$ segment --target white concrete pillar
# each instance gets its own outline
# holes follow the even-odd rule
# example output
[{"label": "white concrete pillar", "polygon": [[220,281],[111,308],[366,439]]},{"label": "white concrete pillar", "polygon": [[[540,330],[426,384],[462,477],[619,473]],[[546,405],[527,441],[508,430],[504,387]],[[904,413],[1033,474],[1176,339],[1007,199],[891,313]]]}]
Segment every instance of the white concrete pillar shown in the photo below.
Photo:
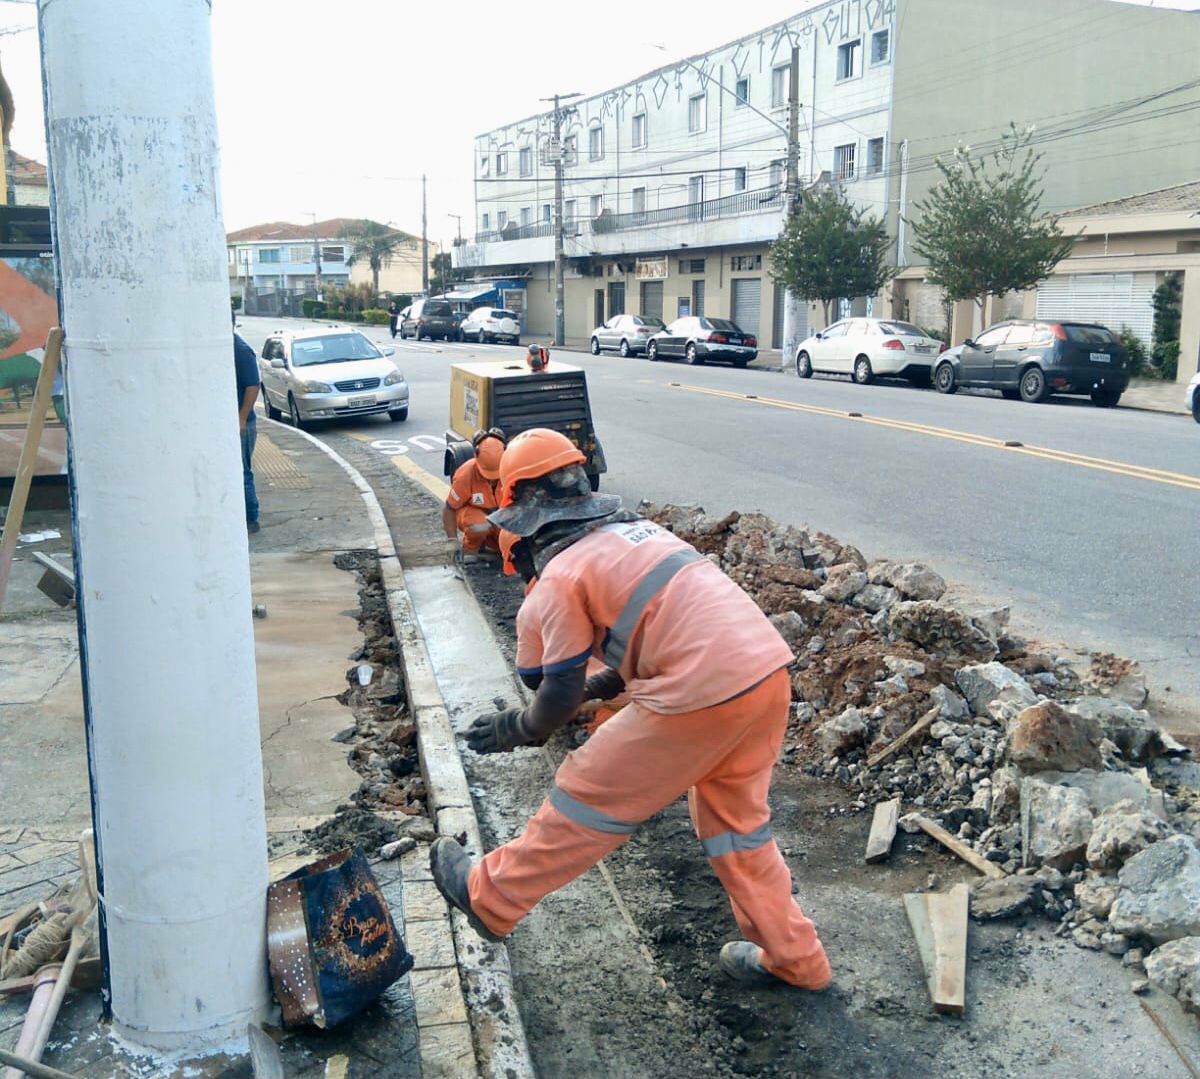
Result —
[{"label": "white concrete pillar", "polygon": [[265,946],[266,843],[250,590],[212,80],[209,3],[204,0],[39,0],[52,197],[67,344],[81,640],[92,793],[102,880],[110,1003],[118,1034],[149,1049],[199,1052],[238,1040],[269,1004]]},{"label": "white concrete pillar", "polygon": [[1181,301],[1180,348],[1176,381],[1185,386],[1200,367],[1200,266],[1190,266],[1184,273]]}]

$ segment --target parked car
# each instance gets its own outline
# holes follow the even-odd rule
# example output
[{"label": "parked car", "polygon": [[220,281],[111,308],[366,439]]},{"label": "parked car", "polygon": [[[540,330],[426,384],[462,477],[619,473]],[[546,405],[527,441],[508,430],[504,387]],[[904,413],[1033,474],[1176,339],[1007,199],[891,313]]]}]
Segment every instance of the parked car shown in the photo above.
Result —
[{"label": "parked car", "polygon": [[514,344],[520,344],[520,326],[518,316],[510,310],[490,307],[480,307],[472,311],[461,323],[460,331],[462,339],[469,340],[473,339],[481,343],[502,339]]},{"label": "parked car", "polygon": [[459,328],[451,303],[445,299],[428,298],[418,300],[412,304],[399,326],[401,338],[453,340],[457,337]]},{"label": "parked car", "polygon": [[1115,407],[1129,382],[1128,357],[1117,336],[1104,326],[1089,323],[1010,320],[988,327],[978,337],[942,354],[932,375],[935,388],[942,393],[952,393],[961,387],[982,387],[999,389],[1006,398],[1037,402],[1055,394],[1088,395],[1098,407]]},{"label": "parked car", "polygon": [[637,315],[619,314],[611,317],[601,326],[595,327],[590,336],[590,351],[595,355],[606,349],[616,349],[623,356],[647,352],[649,337],[665,328],[662,319]]},{"label": "parked car", "polygon": [[796,374],[803,379],[817,372],[848,374],[859,384],[869,384],[877,376],[902,377],[927,386],[934,361],[942,347],[942,342],[929,336],[917,326],[896,320],[869,318],[849,318],[835,323],[801,342],[794,358]]},{"label": "parked car", "polygon": [[745,334],[733,321],[727,319],[688,316],[676,320],[650,337],[647,346],[647,356],[652,362],[661,358],[681,357],[691,364],[702,364],[710,360],[719,360],[729,362],[738,367],[744,367],[757,357],[757,341],[754,336]]},{"label": "parked car", "polygon": [[1200,371],[1193,376],[1187,388],[1185,399],[1186,407],[1190,410],[1194,420],[1200,424]]},{"label": "parked car", "polygon": [[391,358],[395,351],[391,347],[379,348],[358,330],[337,326],[296,333],[279,330],[266,339],[259,361],[261,391],[268,417],[278,420],[286,413],[292,425],[303,429],[310,421],[386,413],[392,421],[406,421],[409,408],[409,386]]}]

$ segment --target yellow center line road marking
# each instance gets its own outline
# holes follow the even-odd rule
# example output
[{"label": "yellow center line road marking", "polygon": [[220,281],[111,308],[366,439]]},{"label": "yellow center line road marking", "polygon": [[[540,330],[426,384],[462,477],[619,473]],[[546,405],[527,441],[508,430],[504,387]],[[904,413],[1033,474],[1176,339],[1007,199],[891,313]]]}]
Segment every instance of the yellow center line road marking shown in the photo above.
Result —
[{"label": "yellow center line road marking", "polygon": [[955,441],[1010,453],[1018,454],[1200,492],[1200,476],[1194,476],[1038,446],[1029,446],[1000,439],[907,421],[888,419],[789,401],[671,382],[670,387],[687,392],[844,420]]},{"label": "yellow center line road marking", "polygon": [[[405,448],[403,452],[398,454],[383,453],[399,471],[415,482],[440,502],[445,502],[450,490],[449,485],[429,471],[416,464]],[[369,444],[378,441],[394,441],[377,439],[374,435],[362,432],[344,432],[356,440]]]}]

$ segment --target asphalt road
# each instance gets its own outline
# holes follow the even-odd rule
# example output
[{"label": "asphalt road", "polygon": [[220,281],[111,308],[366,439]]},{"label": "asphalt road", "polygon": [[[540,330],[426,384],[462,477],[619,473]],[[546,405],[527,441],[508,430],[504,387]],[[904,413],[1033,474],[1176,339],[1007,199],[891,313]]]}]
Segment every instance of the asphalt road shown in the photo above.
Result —
[{"label": "asphalt road", "polygon": [[[712,513],[760,510],[779,520],[826,531],[876,557],[925,561],[979,602],[1011,604],[1015,627],[1050,643],[1110,651],[1142,661],[1157,702],[1178,726],[1200,731],[1200,684],[1200,587],[1200,429],[1186,417],[1119,409],[1097,410],[1087,400],[1062,399],[1036,406],[973,393],[944,396],[897,382],[863,387],[838,379],[802,380],[754,367],[744,370],[559,352],[587,370],[593,415],[610,467],[602,487],[627,499],[700,503]],[[457,360],[519,358],[524,348],[397,341],[397,360],[411,387],[410,419],[397,425],[381,417],[341,423],[324,430],[378,443],[379,452],[404,455],[440,476],[442,435],[448,425],[448,366]],[[246,317],[241,332],[257,350],[274,322]],[[370,329],[369,336],[388,344],[388,332]]]}]

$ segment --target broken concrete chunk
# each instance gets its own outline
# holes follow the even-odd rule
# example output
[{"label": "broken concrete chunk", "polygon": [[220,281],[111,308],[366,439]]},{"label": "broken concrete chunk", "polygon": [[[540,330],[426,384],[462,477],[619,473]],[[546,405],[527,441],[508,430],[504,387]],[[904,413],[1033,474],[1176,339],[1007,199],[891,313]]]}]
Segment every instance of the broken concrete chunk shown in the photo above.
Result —
[{"label": "broken concrete chunk", "polygon": [[887,610],[900,600],[900,595],[895,589],[879,585],[868,584],[853,597],[852,604],[871,613],[877,613]]},{"label": "broken concrete chunk", "polygon": [[989,822],[996,825],[1010,824],[1018,820],[1020,804],[1020,776],[1014,768],[1002,767],[992,774],[992,798]]},{"label": "broken concrete chunk", "polygon": [[1093,819],[1086,796],[1077,789],[1047,783],[1038,778],[1027,777],[1021,783],[1021,824],[1023,855],[1025,866],[1046,864],[1065,870],[1083,858],[1092,830]]},{"label": "broken concrete chunk", "polygon": [[969,710],[965,699],[949,687],[942,685],[936,685],[930,692],[931,704],[939,707],[942,719],[953,721],[969,717]]},{"label": "broken concrete chunk", "polygon": [[1086,878],[1075,885],[1074,897],[1082,912],[1088,917],[1102,920],[1107,919],[1120,888],[1115,879],[1097,876]]},{"label": "broken concrete chunk", "polygon": [[1099,747],[1103,736],[1097,720],[1069,713],[1050,700],[1021,710],[1010,731],[1008,758],[1019,770],[1028,773],[1050,770],[1075,771],[1084,768],[1098,769],[1103,765]]},{"label": "broken concrete chunk", "polygon": [[1098,721],[1106,737],[1116,744],[1128,762],[1146,763],[1163,752],[1165,747],[1162,732],[1147,712],[1135,709],[1126,704],[1096,696],[1084,696],[1063,706],[1070,712]]},{"label": "broken concrete chunk", "polygon": [[940,599],[946,591],[946,582],[939,574],[919,563],[890,564],[886,583],[899,591],[906,599],[935,601]]},{"label": "broken concrete chunk", "polygon": [[1028,910],[1040,888],[1040,884],[1035,877],[1014,875],[999,879],[985,879],[973,887],[971,902],[971,915],[980,920],[987,920],[1012,917]]},{"label": "broken concrete chunk", "polygon": [[955,680],[973,714],[977,716],[985,714],[989,705],[995,701],[1028,707],[1038,703],[1037,695],[1023,678],[999,662],[989,662],[960,668],[955,675]]},{"label": "broken concrete chunk", "polygon": [[837,756],[859,746],[864,742],[867,731],[867,725],[862,713],[859,709],[851,707],[844,710],[841,714],[826,721],[816,728],[815,737],[827,756]]},{"label": "broken concrete chunk", "polygon": [[959,611],[931,600],[900,601],[889,609],[888,628],[894,636],[913,642],[932,654],[944,654],[948,660],[992,660],[998,653],[997,640]]},{"label": "broken concrete chunk", "polygon": [[809,627],[803,618],[793,609],[779,614],[771,615],[769,619],[777,631],[793,652],[797,652],[805,642],[809,634]]},{"label": "broken concrete chunk", "polygon": [[1093,813],[1101,813],[1120,802],[1127,801],[1155,815],[1160,815],[1160,803],[1161,793],[1150,787],[1148,781],[1144,782],[1135,773],[1083,769],[1073,772],[1044,772],[1039,777],[1049,782],[1077,788],[1086,795]]},{"label": "broken concrete chunk", "polygon": [[1178,998],[1185,1008],[1193,1012],[1200,1012],[1200,935],[1178,939],[1162,945],[1145,958],[1144,963],[1148,979],[1155,985]]},{"label": "broken concrete chunk", "polygon": [[825,583],[818,589],[823,597],[833,602],[844,603],[861,591],[868,583],[867,575],[852,563],[843,563],[829,568]]},{"label": "broken concrete chunk", "polygon": [[1087,847],[1087,862],[1095,869],[1116,871],[1133,856],[1169,835],[1169,828],[1164,822],[1131,801],[1121,801],[1107,809],[1095,819],[1092,835]]},{"label": "broken concrete chunk", "polygon": [[1189,837],[1176,835],[1155,843],[1130,859],[1119,873],[1120,891],[1109,915],[1111,929],[1128,935],[1148,937],[1158,943],[1190,936],[1200,936],[1200,852]]},{"label": "broken concrete chunk", "polygon": [[883,658],[884,665],[891,675],[899,676],[905,679],[910,679],[920,677],[926,673],[926,666],[921,662],[900,656],[888,655]]}]

